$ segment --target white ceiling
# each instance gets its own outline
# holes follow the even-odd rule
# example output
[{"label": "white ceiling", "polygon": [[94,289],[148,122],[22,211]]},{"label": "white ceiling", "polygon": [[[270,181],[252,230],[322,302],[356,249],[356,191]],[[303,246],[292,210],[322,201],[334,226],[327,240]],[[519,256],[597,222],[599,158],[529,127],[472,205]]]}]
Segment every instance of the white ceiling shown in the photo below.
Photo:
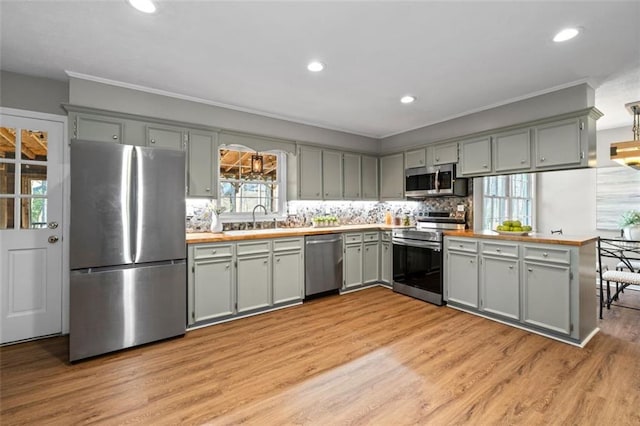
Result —
[{"label": "white ceiling", "polygon": [[[596,105],[606,114],[599,122],[600,129],[630,124],[632,120],[623,103],[640,100],[640,2],[585,1],[549,2],[525,1],[410,2],[388,1],[366,2],[178,1],[158,0],[158,13],[149,16],[133,10],[124,0],[96,1],[0,1],[1,26],[0,67],[4,70],[64,80],[67,71],[202,99],[206,102],[378,138],[388,136],[585,80],[596,88]],[[579,38],[558,45],[550,40],[557,31],[570,25],[584,28]],[[315,58],[327,63],[326,71],[314,75],[306,70],[306,62]],[[419,98],[413,105],[401,105],[398,98],[409,93]]]}]

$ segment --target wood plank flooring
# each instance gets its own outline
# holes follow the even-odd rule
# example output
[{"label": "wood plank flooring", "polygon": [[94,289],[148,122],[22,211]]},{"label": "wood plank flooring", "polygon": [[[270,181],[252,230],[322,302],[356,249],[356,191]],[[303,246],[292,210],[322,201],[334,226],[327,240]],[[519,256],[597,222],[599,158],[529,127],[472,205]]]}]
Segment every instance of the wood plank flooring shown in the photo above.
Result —
[{"label": "wood plank flooring", "polygon": [[[640,425],[640,311],[614,306],[600,323],[601,330],[584,350],[446,307],[438,307],[378,287],[346,295],[319,299],[300,306],[189,332],[186,336],[92,359],[72,365],[67,362],[67,338],[59,337],[0,348],[0,421],[1,425],[28,424],[240,424],[263,425],[306,424],[310,425],[515,424]],[[626,305],[640,307],[640,292],[626,291],[621,300]]]}]

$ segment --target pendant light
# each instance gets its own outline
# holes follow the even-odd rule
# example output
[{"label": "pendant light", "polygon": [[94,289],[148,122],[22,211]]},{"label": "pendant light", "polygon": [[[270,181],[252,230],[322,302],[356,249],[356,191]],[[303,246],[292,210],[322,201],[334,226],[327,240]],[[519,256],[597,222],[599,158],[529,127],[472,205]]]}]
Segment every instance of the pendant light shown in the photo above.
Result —
[{"label": "pendant light", "polygon": [[251,156],[251,173],[255,175],[262,175],[263,173],[263,169],[264,163],[263,156],[256,152],[255,154]]},{"label": "pendant light", "polygon": [[611,144],[610,149],[610,159],[622,165],[628,166],[638,170],[640,170],[640,101],[634,102],[625,105],[633,116],[633,126],[632,128],[634,139],[630,141],[616,142]]}]

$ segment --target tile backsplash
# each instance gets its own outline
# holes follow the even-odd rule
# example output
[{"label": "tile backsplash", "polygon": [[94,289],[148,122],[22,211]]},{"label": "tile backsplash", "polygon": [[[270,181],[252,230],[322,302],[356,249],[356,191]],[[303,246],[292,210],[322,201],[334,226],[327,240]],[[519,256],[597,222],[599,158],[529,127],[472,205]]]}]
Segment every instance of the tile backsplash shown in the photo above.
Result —
[{"label": "tile backsplash", "polygon": [[[288,201],[286,214],[277,223],[277,227],[306,227],[312,225],[312,219],[316,216],[329,215],[336,216],[341,224],[365,224],[384,223],[386,212],[390,211],[393,216],[403,217],[408,216],[412,224],[427,212],[440,210],[455,211],[458,205],[464,205],[467,215],[467,226],[471,229],[473,221],[472,191],[470,187],[470,194],[466,197],[445,197],[429,198],[423,201],[400,201],[388,202],[366,201]],[[205,232],[210,228],[211,219],[215,206],[215,200],[201,199],[187,199],[186,226],[187,232]],[[223,230],[234,230],[251,229],[252,222],[230,222],[223,216]],[[257,222],[257,227],[263,229],[275,227],[274,221]]]}]

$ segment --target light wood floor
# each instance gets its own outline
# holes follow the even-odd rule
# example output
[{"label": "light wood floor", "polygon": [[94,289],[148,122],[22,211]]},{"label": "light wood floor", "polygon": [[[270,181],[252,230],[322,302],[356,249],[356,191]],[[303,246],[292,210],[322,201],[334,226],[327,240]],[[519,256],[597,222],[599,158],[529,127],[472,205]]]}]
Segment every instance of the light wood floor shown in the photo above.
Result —
[{"label": "light wood floor", "polygon": [[[384,425],[417,424],[441,425],[460,424],[515,424],[640,425],[640,311],[616,306],[606,313],[599,332],[584,350],[445,307],[437,307],[378,287],[342,296],[319,299],[297,307],[189,332],[187,336],[70,365],[67,361],[67,338],[59,337],[1,348],[1,425],[24,424],[236,424],[240,423],[260,425],[306,424],[319,425],[363,424]],[[640,292],[626,291],[622,301],[630,306],[640,307]]]}]

